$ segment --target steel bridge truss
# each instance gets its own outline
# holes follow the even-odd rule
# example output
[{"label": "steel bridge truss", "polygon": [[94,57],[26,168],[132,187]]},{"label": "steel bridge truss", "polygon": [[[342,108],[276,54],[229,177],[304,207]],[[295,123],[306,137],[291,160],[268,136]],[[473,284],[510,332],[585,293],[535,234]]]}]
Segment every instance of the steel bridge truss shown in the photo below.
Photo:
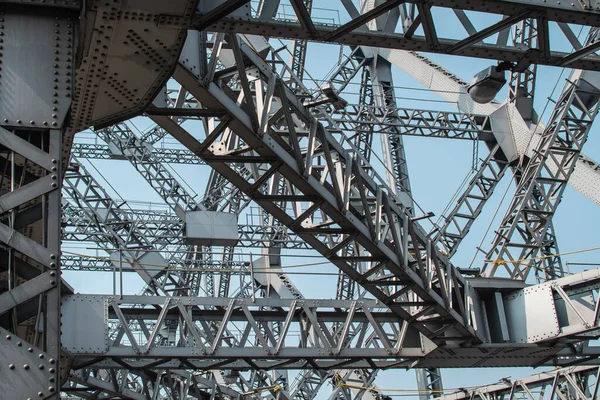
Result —
[{"label": "steel bridge truss", "polygon": [[[598,164],[580,153],[598,110],[598,5],[591,1],[549,3],[541,0],[499,0],[363,1],[359,11],[351,1],[340,1],[344,21],[326,23],[311,0],[291,0],[292,14],[282,15],[279,0],[250,1],[173,1],[168,4],[88,1],[85,8],[76,0],[59,4],[2,2],[0,89],[8,102],[0,102],[0,246],[2,290],[0,294],[0,349],[5,356],[0,367],[0,389],[21,398],[59,399],[59,391],[72,397],[147,399],[279,398],[312,399],[329,378],[335,382],[330,399],[382,398],[373,383],[379,369],[418,368],[426,398],[443,389],[438,368],[459,367],[556,365],[565,367],[526,378],[446,393],[446,398],[513,398],[519,394],[581,399],[598,397],[598,350],[587,342],[600,336],[600,269],[564,276],[558,256],[552,218],[570,178],[581,191],[581,176],[597,177]],[[415,215],[401,135],[484,141],[490,152],[438,229],[427,233]],[[502,177],[511,168],[517,179],[517,192],[489,253],[483,277],[466,278],[450,260]],[[420,54],[404,50],[487,58],[513,63],[508,104],[475,105],[466,95],[464,82]],[[164,213],[135,210],[112,199],[79,160],[87,158],[128,160],[171,209]],[[305,299],[280,269],[283,249],[314,249],[340,270],[336,300]],[[223,246],[217,257],[209,245],[191,245],[184,240],[188,213],[202,211],[240,214],[252,201],[262,207],[259,224],[238,225],[238,240]],[[117,264],[140,275],[146,284],[141,296],[76,294],[60,277],[61,268],[114,272]],[[457,89],[438,92],[457,103],[460,113],[397,108],[390,66],[405,64],[428,87],[445,84]],[[308,40],[352,45],[351,52],[332,77],[330,91],[312,91],[303,85]],[[532,107],[537,63],[585,70],[572,72],[546,128],[536,135],[537,116]],[[162,163],[206,164],[213,168],[204,198],[196,199]],[[526,128],[516,141],[534,138],[528,148],[501,140],[503,112]],[[108,258],[61,253],[60,240],[92,243],[107,252]],[[261,247],[261,261],[274,277],[253,270],[256,260],[234,261],[235,247]],[[144,112],[158,126],[139,136],[122,120]],[[435,23],[454,16],[465,30],[463,37],[440,37]],[[289,66],[263,36],[293,39]],[[348,105],[339,95],[357,76],[362,80],[358,104]],[[73,143],[73,132],[90,127],[107,144]],[[495,14],[494,22],[478,31],[470,20],[473,11]],[[384,177],[372,157],[374,134],[382,138]],[[153,146],[169,135],[184,147],[159,150]],[[587,42],[581,44],[572,30],[573,23],[590,28]],[[531,269],[544,270],[537,285],[524,283]],[[512,280],[492,278],[502,265]],[[289,382],[287,371],[302,369],[295,382]],[[557,48],[565,38],[572,51]],[[231,276],[239,276],[239,288],[230,284]],[[564,38],[548,33],[556,26]],[[381,49],[363,47],[376,40]]]},{"label": "steel bridge truss", "polygon": [[[202,29],[223,32],[237,32],[310,41],[330,42],[358,46],[377,42],[379,47],[428,52],[509,61],[519,64],[524,70],[530,63],[598,70],[598,62],[591,54],[598,50],[597,46],[580,43],[568,24],[574,23],[589,26],[598,26],[598,10],[589,2],[549,3],[542,0],[524,1],[512,1],[498,0],[482,2],[447,0],[433,0],[425,4],[418,1],[384,1],[364,12],[359,11],[352,2],[341,1],[333,5],[345,12],[343,18],[348,20],[341,23],[332,15],[329,22],[313,19],[303,3],[293,0],[295,15],[266,14],[252,9],[250,4],[242,6],[237,11],[218,19],[208,17],[214,6],[210,3],[201,4],[199,9],[200,21],[193,26]],[[526,20],[536,20],[539,31],[537,41],[528,43],[509,43],[510,26]],[[464,30],[461,39],[440,36],[436,27],[437,21],[454,17]],[[475,28],[469,17],[469,11],[474,11],[497,14],[497,21],[480,30]],[[572,53],[561,51],[557,48],[559,40],[549,35],[550,23],[558,25],[566,40],[574,48]],[[401,31],[392,23],[386,32],[368,29],[366,24],[376,19],[398,20],[399,13]],[[278,8],[280,0],[266,0],[264,8]],[[327,10],[321,10],[321,18],[327,18]],[[488,40],[495,35],[496,41]],[[417,34],[418,30],[422,30],[423,34]]]}]

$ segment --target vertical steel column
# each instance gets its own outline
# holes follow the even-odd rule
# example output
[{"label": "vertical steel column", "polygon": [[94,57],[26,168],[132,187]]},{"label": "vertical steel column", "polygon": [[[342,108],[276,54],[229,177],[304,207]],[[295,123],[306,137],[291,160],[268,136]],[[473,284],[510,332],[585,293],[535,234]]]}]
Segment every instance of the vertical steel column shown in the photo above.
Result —
[{"label": "vertical steel column", "polygon": [[[508,101],[513,103],[525,121],[535,126],[539,121],[533,106],[537,71],[537,64],[531,64],[522,72],[511,72],[508,94]],[[541,242],[541,254],[545,257],[542,262],[544,273],[538,270],[535,275],[538,281],[544,281],[547,277],[551,279],[563,277],[565,273],[560,256],[556,255],[560,253],[553,224],[551,220]],[[544,43],[545,39],[539,35],[547,31],[547,22],[542,19],[536,19],[528,18],[513,26],[513,45],[525,45],[530,48],[538,48],[540,43]],[[536,239],[531,237],[530,241],[534,243]],[[520,178],[520,172],[515,175]]]},{"label": "vertical steel column", "polygon": [[8,290],[0,294],[0,393],[15,399],[59,399],[61,380],[61,369],[69,369],[66,357],[61,360],[61,341],[60,312],[61,298],[60,259],[62,171],[70,149],[72,134],[67,131],[65,119],[70,108],[74,82],[74,66],[79,5],[75,0],[58,6],[20,5],[0,4],[0,98],[0,249],[0,280],[6,278]]},{"label": "vertical steel column", "polygon": [[[404,141],[399,131],[398,134],[388,135],[380,135],[384,163],[388,171],[386,175],[389,187],[402,199],[406,202],[407,207],[412,208],[412,201],[410,201],[410,183],[403,142]],[[386,60],[380,57],[377,57],[371,69],[371,78],[373,82],[375,105],[395,110],[396,106],[395,93],[391,70],[391,64]],[[394,120],[397,116],[396,112],[392,112],[387,116],[386,121]]]},{"label": "vertical steel column", "polygon": [[[537,70],[537,64],[530,64],[524,71],[520,72],[512,71],[508,87],[508,98],[510,102],[513,102],[524,119],[531,122],[536,123],[538,118],[534,111],[533,104],[535,88],[535,81]],[[521,21],[513,26],[514,31],[512,41],[514,46],[520,45],[524,45],[530,48],[536,48],[538,43],[538,20],[529,18]]]},{"label": "vertical steel column", "polygon": [[[305,68],[305,64],[308,41],[304,40],[295,40],[292,47],[291,74],[296,76],[300,82],[303,80]],[[313,0],[303,0],[304,6],[309,14],[312,12],[312,8]],[[298,85],[294,79],[290,79],[289,86],[294,90],[298,90]]]},{"label": "vertical steel column", "polygon": [[439,368],[418,368],[415,369],[420,400],[428,400],[441,395],[443,391],[442,377]]}]

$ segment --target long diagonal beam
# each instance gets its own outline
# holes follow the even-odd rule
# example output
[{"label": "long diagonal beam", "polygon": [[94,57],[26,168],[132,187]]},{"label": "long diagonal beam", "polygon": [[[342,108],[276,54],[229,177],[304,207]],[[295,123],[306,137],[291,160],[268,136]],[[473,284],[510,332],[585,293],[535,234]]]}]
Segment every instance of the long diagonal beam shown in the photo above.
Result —
[{"label": "long diagonal beam", "polygon": [[[361,165],[361,159],[352,158],[319,123],[310,116],[294,95],[283,88],[279,97],[284,107],[292,107],[290,111],[310,125],[313,132],[309,151],[315,155],[304,160],[294,159],[289,156],[287,146],[295,147],[299,144],[270,132],[262,135],[256,132],[245,113],[214,83],[205,88],[182,64],[176,69],[174,77],[193,95],[208,107],[227,111],[232,115],[227,127],[244,140],[247,155],[239,152],[235,155],[213,153],[208,148],[217,137],[201,145],[187,133],[172,126],[162,126],[187,147],[192,149],[270,213],[301,236],[317,250],[364,287],[403,319],[412,321],[413,325],[434,341],[443,340],[434,333],[444,326],[457,330],[460,335],[481,340],[464,313],[467,308],[460,295],[450,308],[450,291],[461,293],[466,291],[461,275],[454,272],[446,259],[428,245],[429,241],[422,230],[380,187],[385,187],[385,183],[375,183],[379,177],[367,174]],[[260,186],[243,181],[227,163],[236,160],[250,162],[254,157],[250,150],[257,152],[261,163],[270,160],[270,175],[277,170],[297,194],[281,198],[266,196],[260,192]],[[366,260],[377,264],[377,269],[363,275],[356,271],[339,252],[348,244],[340,241],[339,246],[322,243],[314,234],[324,230],[352,235],[355,245],[365,249],[367,256]],[[413,294],[421,306],[416,308],[399,300],[397,295],[387,295],[389,283],[378,284],[378,277],[390,273],[393,285]],[[245,45],[241,45],[244,53],[267,81],[280,79]],[[295,201],[305,209],[302,218],[294,219],[276,205],[280,200]],[[326,217],[327,225],[310,223],[311,217],[319,209]],[[362,220],[356,218],[355,207],[364,208]],[[168,120],[152,117],[160,124],[169,124]],[[439,286],[430,287],[427,282],[438,282]],[[316,153],[317,146],[322,148],[323,156]],[[433,268],[426,270],[424,261]],[[346,176],[344,184],[339,179]],[[450,271],[454,278],[446,275]],[[324,186],[320,181],[328,181]]]}]

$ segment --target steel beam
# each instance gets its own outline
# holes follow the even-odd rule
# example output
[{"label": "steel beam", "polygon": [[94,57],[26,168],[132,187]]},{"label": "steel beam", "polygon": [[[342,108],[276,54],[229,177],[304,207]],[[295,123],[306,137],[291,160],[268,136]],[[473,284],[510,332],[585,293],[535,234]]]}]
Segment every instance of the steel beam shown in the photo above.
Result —
[{"label": "steel beam", "polygon": [[[213,84],[206,87],[199,85],[196,77],[182,65],[176,70],[175,77],[184,87],[204,104],[220,109],[226,108],[232,117],[226,124],[250,148],[231,157],[210,152],[209,147],[218,136],[210,134],[211,139],[201,145],[185,131],[179,129],[160,117],[153,118],[185,145],[197,153],[270,213],[304,238],[312,246],[401,316],[437,340],[444,340],[434,335],[435,328],[426,326],[437,320],[445,327],[447,317],[462,335],[478,337],[471,326],[461,315],[465,309],[460,300],[455,307],[447,308],[447,290],[468,291],[457,272],[454,278],[440,276],[447,274],[448,262],[436,251],[428,246],[425,234],[395,202],[386,192],[381,192],[376,188],[386,186],[372,169],[366,170],[360,165],[365,162],[355,158],[340,146],[319,122],[308,116],[307,112],[291,92],[284,90],[278,96],[284,107],[288,107],[311,127],[313,139],[310,146],[322,146],[323,155],[316,153],[316,147],[307,150],[315,155],[302,160],[290,158],[285,146],[299,146],[295,141],[287,142],[287,138],[271,133],[260,135],[253,128],[245,111],[239,109],[226,94]],[[280,199],[262,194],[260,186],[248,184],[227,165],[232,161],[251,162],[250,150],[257,151],[261,163],[270,162],[269,174],[277,171],[298,194]],[[378,266],[370,273],[362,275],[352,268],[347,259],[338,254],[349,242],[326,245],[313,235],[326,232],[351,235],[354,239],[350,241],[363,248],[369,255],[364,259]],[[394,285],[406,286],[422,303],[422,309],[416,312],[412,306],[406,308],[398,297],[386,294],[389,284],[379,285],[377,275],[392,273]],[[243,43],[241,49],[254,68],[258,67],[265,81],[280,79]],[[294,219],[276,205],[281,200],[302,202],[308,205],[300,219]],[[301,223],[318,211],[324,213],[328,225],[337,224],[340,228]],[[353,206],[371,210],[361,222],[347,214],[350,198]],[[441,288],[425,288],[425,276],[430,273],[440,277]],[[353,185],[342,184],[338,179],[345,176],[354,176]],[[436,264],[440,266],[427,273],[422,260]],[[332,186],[326,189],[319,180],[330,180]],[[387,236],[385,244],[374,237]],[[314,173],[323,175],[318,181]],[[381,217],[383,222],[373,220]],[[263,179],[271,178],[267,174]],[[335,164],[331,156],[336,158]]]},{"label": "steel beam", "polygon": [[[415,28],[402,32],[391,31],[379,32],[375,30],[361,29],[367,21],[383,13],[397,13],[397,6],[401,3],[389,1],[362,14],[350,13],[351,20],[341,25],[312,21],[308,15],[295,7],[299,19],[284,19],[276,15],[272,19],[253,15],[250,11],[225,17],[207,27],[208,30],[228,33],[239,32],[300,40],[309,40],[339,43],[352,46],[359,46],[368,43],[377,43],[378,47],[440,53],[515,62],[551,65],[568,65],[573,68],[596,70],[600,69],[600,62],[591,54],[598,49],[593,46],[576,50],[572,55],[555,49],[553,36],[547,35],[538,43],[532,43],[530,47],[482,41],[490,36],[503,31],[508,26],[530,18],[546,21],[562,23],[573,23],[594,27],[599,26],[598,10],[581,2],[576,2],[565,5],[555,2],[508,0],[498,0],[482,2],[439,0],[430,1],[423,7],[420,2],[413,0],[405,3],[415,3],[419,12],[413,18]],[[470,10],[498,14],[504,16],[502,20],[476,32],[465,31],[463,39],[437,36],[436,21],[431,8],[450,8],[466,11]],[[424,36],[415,36],[414,31],[420,24],[424,29]],[[346,8],[348,2],[340,1],[339,7]],[[463,18],[468,18],[466,14],[462,14]]]},{"label": "steel beam", "polygon": [[505,399],[522,397],[527,398],[543,397],[551,400],[560,399],[592,400],[597,398],[599,381],[599,367],[591,366],[577,366],[548,371],[517,379],[503,378],[498,383],[472,388],[457,389],[455,393],[447,393],[437,398],[445,400],[458,400],[467,399],[471,400],[482,399]]},{"label": "steel beam", "polygon": [[525,280],[532,269],[542,269],[542,273],[549,274],[548,278],[553,279],[555,274],[552,270],[544,271],[542,267],[543,263],[539,257],[546,238],[546,233],[556,208],[562,199],[562,195],[598,110],[600,95],[600,76],[593,72],[585,72],[577,71],[572,74],[556,104],[548,125],[541,136],[540,140],[519,181],[515,195],[507,211],[495,236],[491,250],[487,254],[483,273],[487,276],[493,275],[497,269],[505,269],[511,278]]},{"label": "steel beam", "polygon": [[[454,103],[460,111],[466,114],[474,114],[487,115],[493,118],[493,114],[499,111],[502,106],[494,101],[487,104],[478,104],[473,101],[466,92],[467,83],[432,61],[417,53],[398,50],[389,50],[383,49],[379,51],[382,56],[430,89],[437,95],[447,101]],[[569,185],[597,204],[600,204],[600,175],[597,163],[584,155],[580,153],[575,169],[570,176]],[[543,132],[544,126],[534,127],[525,132],[521,132],[513,138],[516,143],[517,157],[525,156],[529,157],[533,156],[534,144],[539,142],[540,133]],[[503,147],[504,153],[508,153],[507,149]]]},{"label": "steel beam", "polygon": [[[235,369],[295,369],[310,365],[314,368],[346,369],[353,368],[402,368],[409,365],[421,367],[520,366],[561,363],[572,358],[570,342],[599,336],[600,326],[596,305],[590,303],[600,287],[600,270],[593,270],[536,286],[509,290],[500,295],[506,307],[506,316],[498,320],[490,314],[493,324],[504,324],[509,336],[501,343],[481,345],[448,344],[438,347],[420,341],[414,331],[406,330],[406,325],[377,300],[331,300],[252,298],[238,299],[187,297],[71,295],[63,299],[63,345],[75,355],[75,365],[93,363],[94,367],[120,368],[114,360],[121,359],[130,367],[141,368],[153,365],[169,369],[187,367],[212,369],[217,366]],[[109,319],[89,318],[85,328],[72,324],[83,316],[107,315]],[[164,327],[177,325],[184,336],[169,336]],[[340,323],[339,334],[333,335],[330,329]],[[545,318],[556,313],[556,318]],[[499,335],[499,328],[492,336]]]},{"label": "steel beam", "polygon": [[0,80],[3,101],[0,105],[0,158],[3,166],[0,175],[0,239],[2,250],[0,265],[2,286],[0,327],[2,363],[0,370],[0,391],[6,396],[17,398],[38,398],[58,400],[63,367],[70,363],[61,351],[60,302],[62,287],[60,283],[60,203],[64,160],[70,149],[72,134],[68,133],[65,120],[70,108],[73,90],[72,74],[75,66],[73,52],[77,39],[79,2],[70,1],[55,7],[37,4],[17,5],[4,2],[0,5],[2,16],[1,32],[3,47],[0,57],[2,68]]}]

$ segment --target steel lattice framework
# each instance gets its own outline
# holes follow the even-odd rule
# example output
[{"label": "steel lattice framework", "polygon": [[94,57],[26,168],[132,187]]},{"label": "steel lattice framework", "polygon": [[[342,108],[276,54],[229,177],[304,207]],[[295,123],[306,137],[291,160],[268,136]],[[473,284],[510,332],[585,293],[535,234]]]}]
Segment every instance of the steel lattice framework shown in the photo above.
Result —
[{"label": "steel lattice framework", "polygon": [[[325,10],[313,0],[27,1],[0,0],[0,321],[0,392],[16,399],[130,399],[143,400],[228,399],[390,399],[376,384],[383,369],[416,369],[419,399],[483,399],[518,398],[597,399],[600,320],[600,268],[570,274],[562,264],[553,218],[568,184],[600,206],[600,166],[582,152],[600,106],[600,2],[593,0],[567,2],[539,0],[389,0],[331,1]],[[474,145],[473,169],[437,223],[432,225],[413,195],[405,138],[461,139]],[[467,83],[421,52],[490,59],[510,69],[506,102],[475,103],[467,92]],[[477,248],[486,259],[474,269],[458,263],[455,256],[500,183],[510,174],[515,190],[489,248]],[[532,376],[469,388],[443,388],[442,367],[556,367]],[[539,65],[572,68],[547,120],[534,108]],[[392,77],[398,68],[452,106],[404,107]],[[323,81],[311,76],[310,42],[329,43],[341,55]],[[160,199],[160,205],[124,200],[116,188],[130,172],[147,184],[141,195]],[[292,274],[323,280],[323,298],[305,298]],[[82,294],[69,285],[70,277],[91,276]],[[195,170],[192,186],[179,173]],[[578,26],[588,39],[579,41]],[[450,20],[460,29],[445,29]]]}]

